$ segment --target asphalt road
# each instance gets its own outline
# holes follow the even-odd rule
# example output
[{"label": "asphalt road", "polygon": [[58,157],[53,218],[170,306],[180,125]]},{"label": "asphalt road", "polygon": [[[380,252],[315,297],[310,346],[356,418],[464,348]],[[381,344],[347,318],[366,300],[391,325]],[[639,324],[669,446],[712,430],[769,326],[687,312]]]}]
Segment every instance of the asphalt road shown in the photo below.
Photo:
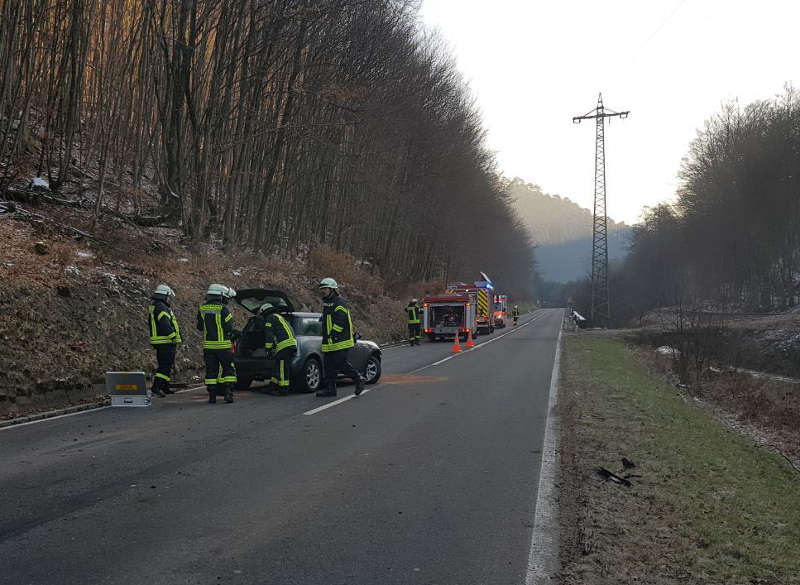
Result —
[{"label": "asphalt road", "polygon": [[[525,584],[552,370],[562,310],[543,310],[521,319],[521,324],[475,340],[482,346],[450,359],[450,343],[390,348],[384,352],[382,381],[360,397],[340,401],[301,394],[283,397],[251,392],[237,393],[235,404],[208,405],[202,389],[156,400],[151,408],[113,408],[0,430],[0,583],[77,585],[238,584],[366,585],[401,584]],[[343,386],[338,399],[352,394],[352,386]]]}]

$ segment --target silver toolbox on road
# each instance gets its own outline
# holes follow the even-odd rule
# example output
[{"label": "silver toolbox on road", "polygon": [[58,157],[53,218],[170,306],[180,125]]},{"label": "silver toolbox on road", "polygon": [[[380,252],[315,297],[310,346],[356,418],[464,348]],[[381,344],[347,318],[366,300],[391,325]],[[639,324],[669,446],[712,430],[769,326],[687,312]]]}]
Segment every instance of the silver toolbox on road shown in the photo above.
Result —
[{"label": "silver toolbox on road", "polygon": [[111,406],[122,407],[146,407],[150,405],[150,398],[146,383],[144,372],[106,372],[106,391],[111,397]]}]

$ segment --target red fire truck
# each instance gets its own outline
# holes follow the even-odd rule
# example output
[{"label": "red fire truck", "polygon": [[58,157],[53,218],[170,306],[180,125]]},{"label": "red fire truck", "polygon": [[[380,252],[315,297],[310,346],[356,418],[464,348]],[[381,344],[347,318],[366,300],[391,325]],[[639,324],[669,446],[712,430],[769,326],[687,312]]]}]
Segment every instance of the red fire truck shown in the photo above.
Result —
[{"label": "red fire truck", "polygon": [[504,294],[494,294],[494,326],[497,328],[503,328],[506,326],[507,314],[508,296]]},{"label": "red fire truck", "polygon": [[476,328],[478,333],[483,333],[488,334],[494,332],[495,324],[493,314],[493,294],[494,286],[489,280],[484,280],[471,283],[459,283],[455,285],[453,290],[458,294],[469,295],[475,299],[476,307],[475,312]]},{"label": "red fire truck", "polygon": [[476,317],[476,293],[462,292],[448,287],[446,294],[426,296],[423,302],[423,331],[432,342],[438,339],[454,339],[457,334],[461,340],[466,340],[468,332],[472,331],[473,338],[477,336]]}]

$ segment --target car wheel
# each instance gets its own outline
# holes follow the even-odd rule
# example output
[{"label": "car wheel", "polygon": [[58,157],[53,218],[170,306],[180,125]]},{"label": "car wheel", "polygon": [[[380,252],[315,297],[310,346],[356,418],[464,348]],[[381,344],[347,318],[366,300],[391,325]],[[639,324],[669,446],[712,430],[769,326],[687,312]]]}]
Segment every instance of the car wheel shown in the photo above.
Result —
[{"label": "car wheel", "polygon": [[248,390],[252,382],[252,378],[238,376],[235,385],[235,390],[240,391]]},{"label": "car wheel", "polygon": [[381,375],[381,359],[375,355],[371,355],[367,360],[364,371],[365,383],[368,384],[373,384],[377,382]]},{"label": "car wheel", "polygon": [[320,388],[322,381],[322,368],[318,359],[314,357],[310,357],[306,361],[297,378],[297,382],[296,387],[302,392],[315,392]]}]

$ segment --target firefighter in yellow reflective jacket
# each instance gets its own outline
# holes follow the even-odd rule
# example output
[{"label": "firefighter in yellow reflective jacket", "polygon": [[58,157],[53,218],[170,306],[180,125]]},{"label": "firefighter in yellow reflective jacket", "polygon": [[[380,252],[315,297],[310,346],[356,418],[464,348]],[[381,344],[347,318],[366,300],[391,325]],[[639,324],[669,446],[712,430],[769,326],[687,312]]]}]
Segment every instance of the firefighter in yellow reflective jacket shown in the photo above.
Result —
[{"label": "firefighter in yellow reflective jacket", "polygon": [[156,352],[157,366],[154,376],[151,392],[161,397],[175,392],[170,389],[171,371],[174,364],[177,345],[182,342],[180,331],[177,320],[170,306],[170,300],[175,297],[174,291],[165,284],[158,284],[152,295],[152,302],[149,307],[149,318],[150,342]]},{"label": "firefighter in yellow reflective jacket", "polygon": [[338,294],[338,285],[333,278],[325,278],[320,282],[319,287],[323,300],[323,313],[321,319],[323,332],[321,349],[323,353],[324,387],[315,395],[325,397],[337,395],[336,386],[337,376],[339,372],[352,379],[356,383],[355,395],[359,396],[363,392],[364,382],[360,375],[347,360],[349,349],[355,345],[351,315],[346,303]]},{"label": "firefighter in yellow reflective jacket", "polygon": [[200,306],[197,316],[197,329],[203,332],[203,354],[206,368],[205,382],[209,396],[209,403],[215,403],[217,394],[224,394],[225,402],[229,403],[233,402],[233,389],[237,379],[233,362],[232,345],[231,339],[234,334],[232,316],[226,305],[228,299],[235,295],[235,291],[223,285],[211,284],[206,292],[206,303]]},{"label": "firefighter in yellow reflective jacket", "polygon": [[512,310],[513,324],[515,326],[517,326],[519,318],[520,313],[519,309],[517,305],[514,305]]},{"label": "firefighter in yellow reflective jacket", "polygon": [[275,384],[282,395],[288,394],[290,390],[290,367],[297,350],[297,341],[291,327],[284,317],[278,312],[279,308],[265,302],[259,309],[259,315],[264,319],[265,333],[265,346],[268,354],[274,361],[274,373],[271,381]]},{"label": "firefighter in yellow reflective jacket", "polygon": [[413,297],[406,308],[408,328],[408,338],[410,346],[419,345],[421,337],[421,309],[417,306],[418,300]]}]

